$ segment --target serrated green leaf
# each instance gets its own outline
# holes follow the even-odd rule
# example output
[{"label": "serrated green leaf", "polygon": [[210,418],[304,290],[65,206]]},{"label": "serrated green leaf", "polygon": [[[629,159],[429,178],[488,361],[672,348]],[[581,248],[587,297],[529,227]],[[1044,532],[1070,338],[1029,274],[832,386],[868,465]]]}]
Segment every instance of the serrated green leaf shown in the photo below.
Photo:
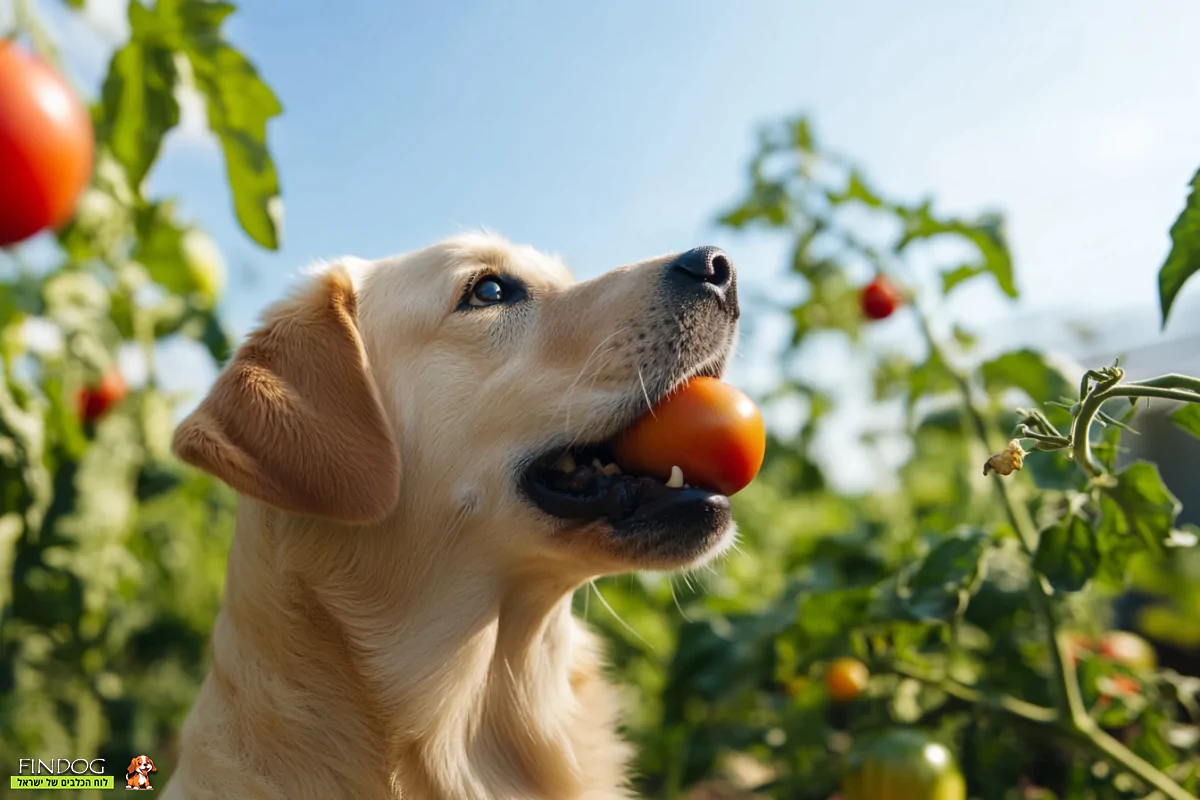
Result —
[{"label": "serrated green leaf", "polygon": [[1190,191],[1184,208],[1170,229],[1172,244],[1171,249],[1158,274],[1162,326],[1166,324],[1171,308],[1178,294],[1188,279],[1200,269],[1200,169],[1190,181]]},{"label": "serrated green leaf", "polygon": [[1119,472],[1113,486],[1104,488],[1101,503],[1101,521],[1097,529],[1097,545],[1101,558],[1102,571],[1111,579],[1121,579],[1130,556],[1142,551],[1161,554],[1172,533],[1181,506],[1162,481],[1157,466],[1149,462],[1139,461]]},{"label": "serrated green leaf", "polygon": [[234,8],[229,4],[204,2],[200,0],[177,0],[185,47],[196,87],[205,98],[208,126],[221,143],[236,215],[243,229],[255,242],[269,249],[277,249],[281,240],[282,208],[278,175],[267,144],[267,122],[282,112],[282,107],[273,91],[261,78],[253,64],[239,51],[225,41],[220,32],[221,23]]},{"label": "serrated green leaf", "polygon": [[1182,406],[1172,413],[1169,418],[1180,428],[1195,437],[1200,438],[1200,406],[1189,403]]},{"label": "serrated green leaf", "polygon": [[1004,354],[983,364],[980,369],[987,389],[995,391],[1010,388],[1018,388],[1036,402],[1043,403],[1068,395],[1073,391],[1071,383],[1063,373],[1048,363],[1043,354],[1031,349],[1022,349]]},{"label": "serrated green leaf", "polygon": [[903,232],[893,249],[898,253],[902,251],[915,241],[946,235],[955,235],[973,244],[981,257],[980,263],[961,266],[952,272],[954,282],[951,287],[970,276],[960,271],[967,269],[977,270],[979,275],[986,272],[993,276],[1002,292],[1013,299],[1019,296],[1014,277],[1012,261],[1003,225],[1003,218],[997,214],[986,214],[973,221],[954,219],[941,219],[934,216],[931,202],[927,201],[914,208],[901,208],[897,210],[904,227]]},{"label": "serrated green leaf", "polygon": [[1076,592],[1082,589],[1094,575],[1099,566],[1099,555],[1091,528],[1084,519],[1075,514],[1070,514],[1058,524],[1045,530],[1041,536],[1033,564],[1034,568],[1048,579],[1057,592]]},{"label": "serrated green leaf", "polygon": [[[102,121],[99,128],[114,157],[126,168],[131,186],[140,186],[158,156],[164,135],[179,122],[179,108],[174,92],[178,77],[173,53],[161,44],[136,38],[136,36],[113,55],[101,92]],[[130,8],[132,18],[141,6],[134,2]]]}]

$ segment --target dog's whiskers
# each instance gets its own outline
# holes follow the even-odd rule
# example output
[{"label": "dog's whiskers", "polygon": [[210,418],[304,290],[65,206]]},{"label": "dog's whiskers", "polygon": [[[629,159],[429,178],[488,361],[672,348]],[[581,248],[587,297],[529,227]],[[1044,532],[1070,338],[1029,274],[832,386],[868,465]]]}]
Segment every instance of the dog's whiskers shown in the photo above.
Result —
[{"label": "dog's whiskers", "polygon": [[555,415],[561,410],[566,403],[566,414],[564,428],[570,430],[570,408],[569,401],[575,389],[591,364],[592,360],[611,339],[629,330],[629,325],[617,329],[600,341],[591,351],[574,379],[564,394]]},{"label": "dog's whiskers", "polygon": [[653,408],[653,403],[650,398],[644,379],[643,373],[640,366],[638,369],[638,375],[643,395],[647,405],[647,411],[656,419]]},{"label": "dog's whiskers", "polygon": [[631,634],[645,645],[652,652],[656,652],[656,648],[627,623],[624,619],[619,616],[608,602],[601,592],[593,579],[589,583],[591,588],[595,593],[598,599],[615,619]]},{"label": "dog's whiskers", "polygon": [[690,623],[692,621],[684,610],[680,602],[676,593],[674,579],[670,577],[669,584],[672,598],[677,609],[684,620]]}]

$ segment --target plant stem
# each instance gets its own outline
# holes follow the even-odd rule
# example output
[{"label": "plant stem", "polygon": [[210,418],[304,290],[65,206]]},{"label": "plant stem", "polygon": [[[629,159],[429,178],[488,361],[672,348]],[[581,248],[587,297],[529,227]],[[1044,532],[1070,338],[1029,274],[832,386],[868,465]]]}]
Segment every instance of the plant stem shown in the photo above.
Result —
[{"label": "plant stem", "polygon": [[1164,399],[1182,402],[1200,403],[1200,380],[1180,375],[1166,375],[1158,378],[1103,388],[1094,388],[1081,397],[1079,411],[1071,425],[1072,457],[1091,479],[1101,476],[1104,471],[1093,459],[1090,438],[1091,425],[1105,402],[1116,397],[1137,398],[1142,397]]},{"label": "plant stem", "polygon": [[[1169,777],[1099,728],[1088,714],[1083,702],[1073,662],[1066,657],[1069,650],[1060,632],[1051,586],[1044,576],[1035,571],[1030,587],[1034,606],[1045,627],[1058,694],[1059,712],[1047,724],[1056,723],[1099,755],[1132,774],[1173,800],[1197,800]],[[1083,452],[1089,460],[1079,464],[1091,466],[1087,435],[1091,422],[1104,400],[1114,397],[1154,396],[1200,403],[1200,395],[1182,389],[1200,388],[1200,381],[1179,376],[1165,376],[1172,386],[1154,385],[1148,382],[1137,385],[1107,386],[1103,392],[1089,393],[1072,428],[1077,455],[1080,447],[1077,431],[1083,431]],[[985,416],[975,401],[973,388],[967,375],[952,366],[933,333],[925,313],[914,304],[914,309],[931,356],[938,359],[950,374],[960,393],[964,408],[979,439],[991,453],[995,451]],[[1025,504],[1014,498],[1007,482],[998,473],[993,476],[993,482],[1009,520],[1024,551],[1032,564],[1037,545],[1037,530]],[[1075,428],[1087,411],[1085,428]],[[1089,407],[1098,395],[1102,398]]]},{"label": "plant stem", "polygon": [[1059,719],[1059,715],[1055,710],[1024,701],[1011,695],[987,693],[962,684],[948,678],[936,678],[910,665],[901,663],[893,663],[890,668],[896,673],[913,679],[934,687],[951,696],[972,704],[981,705],[994,710],[1001,711],[1031,722],[1042,724],[1053,724]]}]

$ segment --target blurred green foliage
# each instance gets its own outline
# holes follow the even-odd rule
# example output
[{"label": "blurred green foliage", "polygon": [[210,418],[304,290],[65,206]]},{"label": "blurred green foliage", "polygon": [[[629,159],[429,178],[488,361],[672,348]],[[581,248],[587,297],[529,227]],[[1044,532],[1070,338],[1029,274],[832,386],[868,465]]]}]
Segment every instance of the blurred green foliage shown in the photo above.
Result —
[{"label": "blurred green foliage", "polygon": [[[231,345],[215,307],[224,276],[220,253],[204,233],[180,218],[173,200],[147,197],[144,184],[166,132],[180,121],[175,91],[185,81],[206,99],[209,126],[223,145],[234,208],[248,235],[264,246],[277,246],[278,185],[265,137],[265,122],[280,106],[247,59],[223,38],[219,25],[234,7],[223,3],[160,0],[151,7],[134,0],[128,9],[132,36],[113,56],[100,99],[91,109],[98,142],[95,175],[71,223],[57,234],[57,262],[32,267],[17,248],[0,257],[0,493],[0,602],[0,764],[38,755],[105,757],[108,764],[123,764],[140,752],[156,754],[167,777],[175,738],[206,669],[208,638],[220,601],[237,497],[225,486],[174,461],[169,449],[179,398],[158,389],[158,347],[179,337],[196,341],[220,364]],[[118,368],[118,355],[139,352],[147,367],[146,381],[97,420],[81,418],[79,395]],[[36,46],[50,41],[26,7],[17,33]],[[40,53],[55,62],[54,48],[43,45]]]},{"label": "blurred green foliage", "polygon": [[[983,359],[975,350],[978,333],[949,323],[941,312],[965,283],[987,280],[1009,298],[1019,293],[1001,216],[962,218],[941,215],[932,203],[889,200],[853,164],[820,146],[807,118],[763,128],[744,197],[719,217],[722,226],[788,243],[785,271],[801,298],[786,309],[793,329],[767,407],[799,407],[804,421],[794,433],[771,435],[763,474],[733,501],[741,535],[736,553],[690,575],[635,574],[600,580],[577,594],[578,611],[607,637],[614,670],[633,698],[627,733],[638,746],[638,784],[648,796],[825,798],[837,792],[849,757],[870,735],[901,727],[946,743],[963,769],[971,797],[1114,798],[1145,796],[1150,787],[1071,719],[1062,681],[1078,686],[1078,705],[1117,742],[1194,794],[1200,762],[1196,666],[1200,635],[1200,566],[1193,529],[1176,530],[1177,502],[1149,462],[1117,467],[1119,425],[1100,428],[1093,446],[1107,474],[1093,481],[1058,446],[1025,455],[1025,470],[1007,478],[983,477],[980,468],[1032,414],[1014,406],[1043,407],[1046,430],[1069,434],[1081,382],[1032,348]],[[16,250],[0,265],[0,493],[0,764],[46,752],[122,760],[150,752],[169,776],[173,740],[206,668],[207,637],[220,600],[235,505],[232,491],[172,460],[168,448],[179,399],[159,390],[155,357],[161,344],[179,336],[202,344],[219,365],[231,349],[217,310],[220,256],[168,198],[146,197],[145,183],[167,131],[180,120],[174,89],[186,82],[206,97],[209,124],[222,145],[235,212],[248,236],[267,248],[278,244],[278,181],[266,141],[266,123],[281,107],[250,63],[219,32],[232,5],[201,0],[130,5],[131,39],[115,53],[94,113],[99,155],[95,178],[72,224],[57,234],[59,261],[49,269],[30,269]],[[906,453],[892,484],[854,496],[830,488],[817,442],[837,405],[803,370],[810,347],[840,341],[872,365],[873,402],[899,412],[891,441]],[[1112,600],[1132,587],[1157,598],[1139,615],[1143,633],[1184,656],[1152,668],[1119,663],[1096,644],[1112,621]],[[148,380],[94,424],[80,421],[75,399],[132,348],[143,354]],[[876,271],[909,288],[908,304],[883,323],[863,320],[858,288]],[[860,658],[872,671],[865,693],[848,703],[831,703],[822,678],[832,659]],[[867,326],[908,326],[926,342],[921,356],[883,345]],[[1164,312],[1195,261],[1181,249],[1165,267]],[[1063,650],[1068,670],[1060,675],[1050,634],[1070,630],[1085,644]],[[1181,411],[1178,424],[1194,434],[1195,415]]]}]

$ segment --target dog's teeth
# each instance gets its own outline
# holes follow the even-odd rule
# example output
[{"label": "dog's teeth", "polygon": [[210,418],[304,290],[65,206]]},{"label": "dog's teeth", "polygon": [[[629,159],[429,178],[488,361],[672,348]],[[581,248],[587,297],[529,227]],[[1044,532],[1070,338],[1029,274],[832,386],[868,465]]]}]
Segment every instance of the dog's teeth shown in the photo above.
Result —
[{"label": "dog's teeth", "polygon": [[670,477],[666,483],[667,488],[683,488],[684,484],[684,477],[681,468],[673,465]]},{"label": "dog's teeth", "polygon": [[604,465],[601,469],[606,476],[613,476],[622,474],[620,467],[615,463],[611,463]]},{"label": "dog's teeth", "polygon": [[569,473],[574,471],[577,467],[576,461],[571,453],[568,452],[563,454],[555,464],[555,469],[564,473]]}]

